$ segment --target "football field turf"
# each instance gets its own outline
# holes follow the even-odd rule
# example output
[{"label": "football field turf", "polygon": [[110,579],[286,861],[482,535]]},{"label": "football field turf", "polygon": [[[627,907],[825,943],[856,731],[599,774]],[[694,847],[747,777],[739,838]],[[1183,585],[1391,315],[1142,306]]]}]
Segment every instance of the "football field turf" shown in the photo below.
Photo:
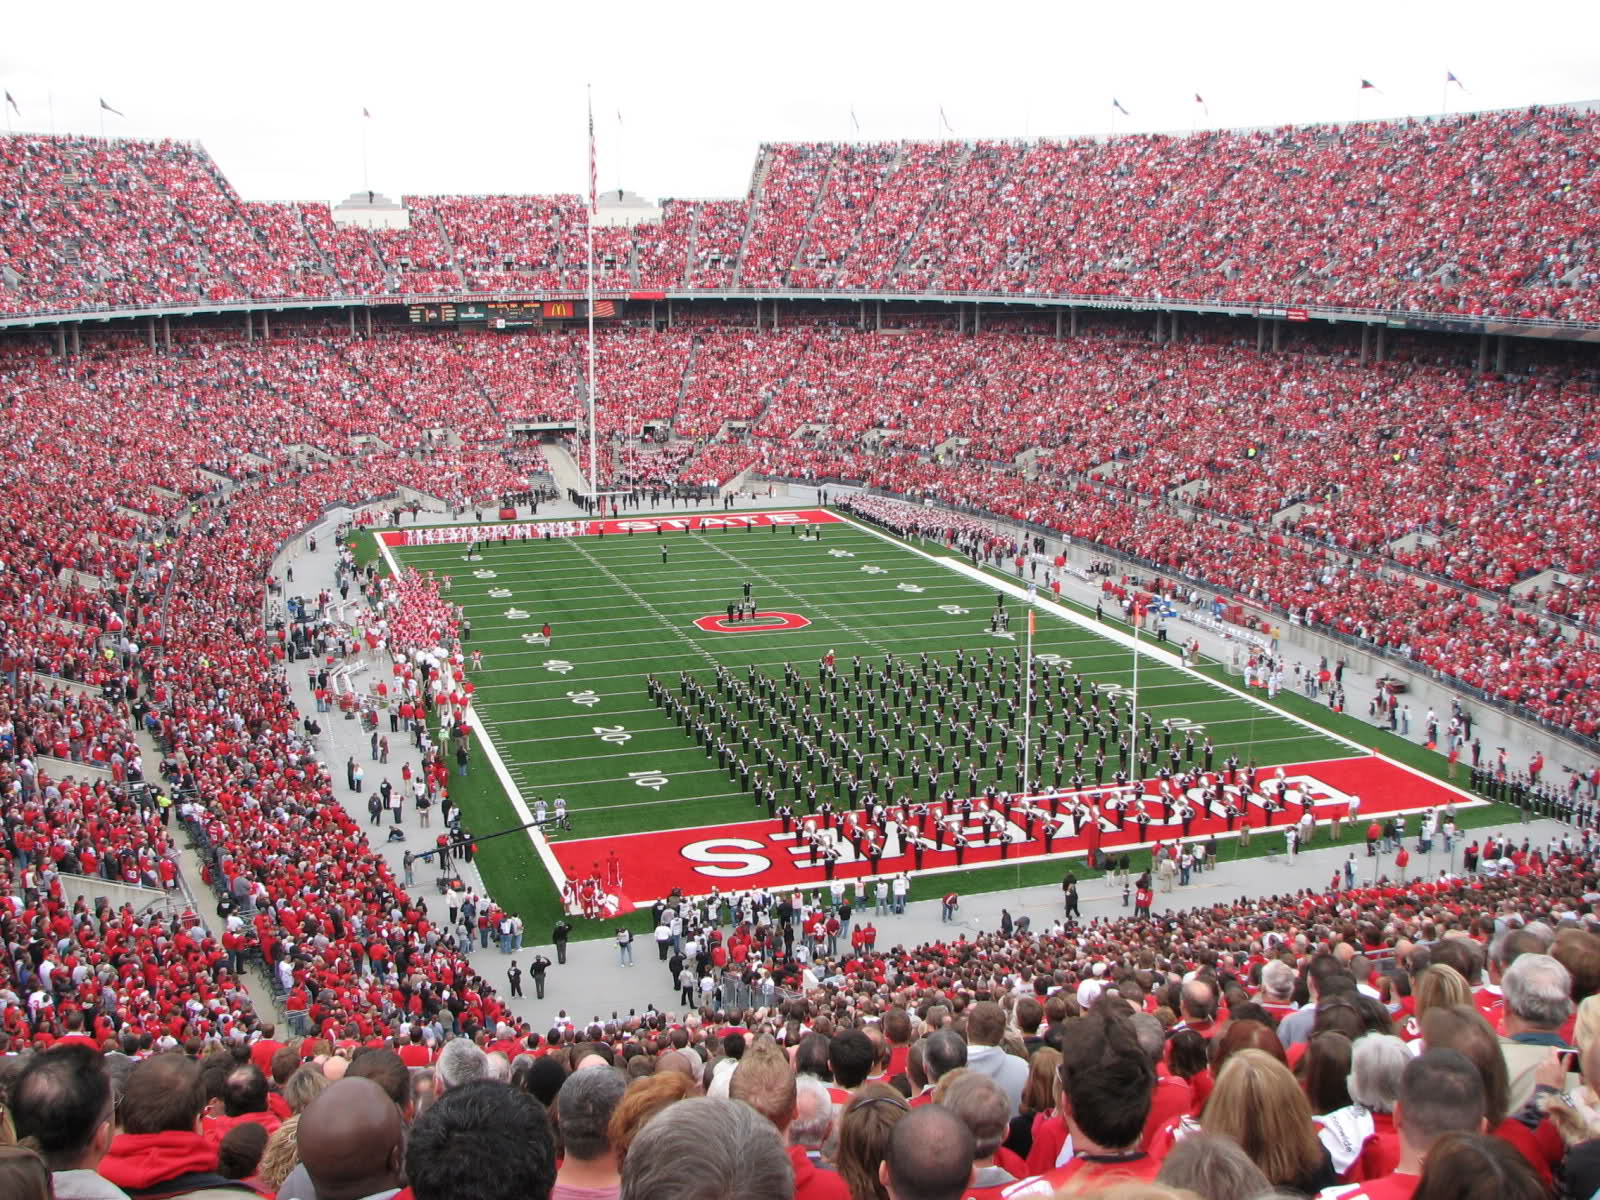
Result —
[{"label": "football field turf", "polygon": [[[1026,646],[1026,599],[1009,594],[1010,633],[989,630],[1000,582],[979,576],[935,545],[921,551],[825,513],[826,524],[769,523],[761,514],[727,515],[722,527],[622,533],[613,521],[607,534],[489,543],[469,562],[465,544],[387,546],[396,563],[453,576],[451,598],[473,624],[467,651],[483,651],[473,707],[523,808],[564,796],[573,829],[551,834],[544,858],[523,834],[484,842],[480,864],[491,892],[535,921],[556,910],[553,871],[579,878],[615,852],[622,865],[621,908],[648,901],[676,886],[691,892],[824,879],[748,791],[646,693],[650,672],[676,697],[683,671],[710,688],[718,663],[743,682],[751,666],[782,684],[787,663],[816,689],[819,658],[833,650],[841,676],[851,677],[853,656],[880,668],[888,655],[915,665],[924,653],[948,664],[959,649],[983,662],[1008,659]],[[1237,689],[1185,670],[1165,646],[1140,657],[1138,712],[1178,723],[1200,743],[1210,735],[1218,767],[1231,755],[1269,768],[1286,764],[1318,798],[1318,816],[1329,819],[1350,791],[1362,791],[1366,812],[1439,804],[1453,795],[1416,773],[1365,754],[1362,746],[1266,707]],[[1095,628],[1094,616],[1042,601],[1033,648],[1036,659],[1078,675],[1124,705],[1135,674],[1125,626]],[[483,835],[527,820],[494,778],[482,747],[474,745],[471,775],[451,782],[473,834]],[[926,855],[928,869],[956,873],[963,891],[984,887],[973,868],[1000,859],[998,844],[977,843],[958,870],[950,852]],[[980,782],[1015,791],[1023,704],[1018,707],[1004,778],[992,749]],[[741,600],[747,583],[760,615],[725,629],[727,604]],[[1020,825],[1002,871],[1045,849],[1036,836],[1023,844]],[[754,744],[773,742],[770,727],[741,712]],[[926,773],[914,793],[902,775],[896,797],[927,801]],[[913,867],[909,852],[882,861],[884,872]],[[872,873],[847,851],[840,875]],[[902,745],[917,758],[913,708]],[[1051,849],[1083,853],[1082,839],[1060,838]],[[1113,738],[1104,771],[1108,783],[1119,762]],[[833,800],[833,787],[811,771],[825,800]],[[1194,832],[1223,826],[1206,813]],[[1106,843],[1135,841],[1131,825]],[[554,632],[548,647],[537,636],[546,621]],[[1149,840],[1182,832],[1157,825]],[[1085,772],[1094,784],[1092,737]],[[786,787],[777,802],[794,803]]]}]

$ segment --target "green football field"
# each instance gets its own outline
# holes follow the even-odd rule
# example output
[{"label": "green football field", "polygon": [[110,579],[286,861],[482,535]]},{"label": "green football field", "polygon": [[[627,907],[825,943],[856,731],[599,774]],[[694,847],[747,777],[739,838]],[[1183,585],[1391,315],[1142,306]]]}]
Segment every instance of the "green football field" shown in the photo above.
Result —
[{"label": "green football field", "polygon": [[[817,537],[783,527],[576,537],[490,545],[472,562],[461,544],[389,548],[397,563],[452,576],[451,600],[462,606],[473,627],[467,651],[483,651],[474,707],[523,800],[565,798],[573,830],[552,835],[552,843],[752,821],[767,813],[647,696],[647,672],[673,686],[685,670],[709,685],[719,662],[743,678],[750,665],[781,680],[786,662],[815,682],[818,658],[833,650],[844,674],[856,654],[873,662],[928,654],[950,662],[959,647],[969,655],[1007,657],[1026,644],[1025,604],[1008,597],[1011,637],[997,636],[988,627],[997,589],[944,565],[955,560],[935,545],[921,550],[848,523],[819,526]],[[1351,743],[1231,694],[1216,683],[1144,656],[1138,668],[1138,711],[1191,723],[1213,739],[1219,764],[1231,754],[1266,766],[1346,758],[1359,752]],[[555,885],[524,834],[483,841],[478,862],[492,893],[537,928],[559,911]],[[1070,660],[1073,671],[1118,695],[1135,681],[1130,649],[1058,616],[1042,609],[1034,642],[1034,655]],[[476,746],[470,775],[451,784],[470,831],[481,836],[523,821]],[[793,613],[810,621],[804,628],[760,633],[707,632],[695,620],[724,616],[749,583],[759,611]],[[966,872],[965,890],[1055,879],[1060,864],[1010,865]],[[1017,749],[1002,781],[992,753],[983,781],[1014,787]],[[1339,732],[1372,746],[1376,735],[1344,718]],[[1282,699],[1314,720],[1327,711],[1293,696]],[[537,633],[546,621],[554,630],[550,647],[538,643]],[[1114,739],[1107,757],[1107,780],[1118,764]]]}]

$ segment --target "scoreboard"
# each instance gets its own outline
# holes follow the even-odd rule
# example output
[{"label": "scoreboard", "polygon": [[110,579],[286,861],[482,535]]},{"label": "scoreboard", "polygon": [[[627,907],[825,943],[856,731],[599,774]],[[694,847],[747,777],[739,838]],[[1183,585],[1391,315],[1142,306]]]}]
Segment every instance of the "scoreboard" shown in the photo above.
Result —
[{"label": "scoreboard", "polygon": [[503,328],[527,326],[538,323],[543,319],[542,304],[538,302],[524,301],[511,301],[495,302],[491,301],[482,306],[486,311],[486,318],[490,325],[497,328]]},{"label": "scoreboard", "polygon": [[459,320],[458,315],[458,305],[451,303],[412,305],[408,307],[408,320],[414,324],[457,324]]},{"label": "scoreboard", "polygon": [[[582,319],[588,316],[586,302],[571,300],[550,300],[546,301],[517,301],[453,302],[408,305],[407,314],[409,323],[423,325],[467,325],[482,324],[494,329],[525,327],[545,322]],[[595,316],[602,319],[613,319],[622,315],[622,304],[612,301],[596,301]]]}]

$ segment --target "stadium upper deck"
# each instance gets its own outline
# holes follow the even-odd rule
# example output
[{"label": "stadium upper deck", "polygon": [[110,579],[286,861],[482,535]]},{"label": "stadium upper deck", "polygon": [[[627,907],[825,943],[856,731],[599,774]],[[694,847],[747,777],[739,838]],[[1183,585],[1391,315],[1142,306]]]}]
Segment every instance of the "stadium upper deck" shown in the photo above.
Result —
[{"label": "stadium upper deck", "polygon": [[[1600,113],[1547,107],[1426,121],[1016,143],[795,144],[764,146],[743,200],[666,202],[661,223],[597,230],[598,285],[607,292],[702,293],[962,294],[1111,304],[1297,307],[1600,325]],[[199,145],[13,134],[0,139],[0,316],[184,307],[272,300],[578,292],[584,285],[584,205],[580,196],[408,197],[410,229],[371,231],[336,224],[327,205],[244,203]]]}]

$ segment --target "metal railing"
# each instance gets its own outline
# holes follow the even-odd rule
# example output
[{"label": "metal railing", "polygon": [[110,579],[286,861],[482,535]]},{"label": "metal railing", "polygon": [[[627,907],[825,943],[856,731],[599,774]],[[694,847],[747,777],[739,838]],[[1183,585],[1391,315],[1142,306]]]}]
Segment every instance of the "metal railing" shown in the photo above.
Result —
[{"label": "metal railing", "polygon": [[[1600,340],[1600,321],[1349,305],[1299,303],[1292,300],[1245,300],[1223,297],[1128,296],[1069,292],[978,292],[885,286],[862,290],[742,287],[642,289],[665,300],[795,300],[953,303],[1044,308],[1086,308],[1115,311],[1180,312],[1254,317],[1275,320],[1354,322],[1438,332],[1514,334],[1524,331],[1594,335],[1581,340]],[[584,289],[531,288],[429,292],[350,293],[333,296],[262,295],[248,300],[204,300],[124,305],[89,305],[0,316],[0,328],[132,318],[182,316],[270,311],[501,301],[586,300]],[[595,299],[628,300],[632,289],[596,289]]]}]

